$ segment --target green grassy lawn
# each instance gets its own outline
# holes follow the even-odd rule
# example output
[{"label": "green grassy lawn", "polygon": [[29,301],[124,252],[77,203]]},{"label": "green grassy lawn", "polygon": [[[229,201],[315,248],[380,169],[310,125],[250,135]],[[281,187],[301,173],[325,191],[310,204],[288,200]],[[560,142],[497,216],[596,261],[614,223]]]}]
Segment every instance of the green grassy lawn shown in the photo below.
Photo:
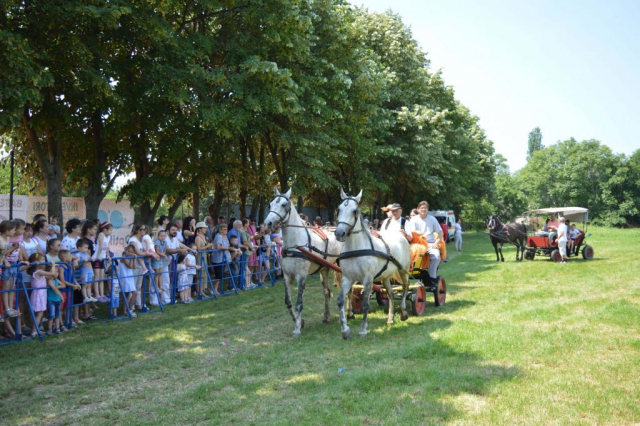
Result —
[{"label": "green grassy lawn", "polygon": [[[637,248],[640,244],[640,230],[591,229],[595,260],[587,262],[580,259],[562,266],[539,257],[533,261],[515,262],[515,248],[504,248],[506,261],[498,264],[486,234],[464,234],[464,253],[450,252],[451,260],[439,270],[447,278],[449,291],[446,306],[434,308],[430,300],[424,315],[388,326],[382,308],[371,314],[367,339],[342,340],[334,298],[330,325],[322,325],[323,298],[318,278],[310,278],[305,296],[305,327],[301,338],[291,338],[292,323],[283,303],[283,284],[217,300],[168,308],[164,314],[141,315],[136,320],[94,324],[41,342],[31,341],[0,348],[4,378],[0,393],[0,424],[296,424],[300,425],[385,424],[637,424],[640,420],[640,265]],[[360,315],[350,324],[355,337],[361,321]]]}]

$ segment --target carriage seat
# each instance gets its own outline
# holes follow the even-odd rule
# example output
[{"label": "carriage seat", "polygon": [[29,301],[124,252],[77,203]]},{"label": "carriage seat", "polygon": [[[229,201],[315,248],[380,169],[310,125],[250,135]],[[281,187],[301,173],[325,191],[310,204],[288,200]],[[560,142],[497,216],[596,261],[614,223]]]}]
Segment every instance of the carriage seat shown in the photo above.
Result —
[{"label": "carriage seat", "polygon": [[549,243],[548,236],[544,235],[538,235],[534,236],[528,236],[527,239],[527,246],[530,247],[538,247],[540,248],[545,247],[549,247]]}]

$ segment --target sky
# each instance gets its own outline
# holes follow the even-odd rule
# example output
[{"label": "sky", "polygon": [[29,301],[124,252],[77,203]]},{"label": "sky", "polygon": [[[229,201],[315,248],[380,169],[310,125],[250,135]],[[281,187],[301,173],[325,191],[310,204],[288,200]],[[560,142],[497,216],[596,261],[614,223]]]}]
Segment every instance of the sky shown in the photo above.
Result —
[{"label": "sky", "polygon": [[573,137],[579,141],[595,139],[610,147],[612,152],[630,154],[640,148],[640,136],[636,123],[640,122],[640,80],[637,75],[640,70],[640,1],[535,0],[350,0],[353,5],[366,7],[370,12],[394,11],[411,28],[413,36],[427,55],[432,72],[441,68],[446,84],[454,88],[458,100],[480,118],[480,124],[494,144],[495,151],[505,156],[512,172],[526,166],[528,133],[536,127],[540,127],[545,147]]}]

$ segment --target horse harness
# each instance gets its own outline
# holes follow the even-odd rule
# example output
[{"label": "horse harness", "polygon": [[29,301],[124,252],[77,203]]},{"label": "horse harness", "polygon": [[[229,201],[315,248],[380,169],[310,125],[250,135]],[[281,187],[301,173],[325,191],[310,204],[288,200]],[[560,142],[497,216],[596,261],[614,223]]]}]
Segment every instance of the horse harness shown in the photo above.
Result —
[{"label": "horse harness", "polygon": [[[329,255],[328,251],[329,240],[327,236],[318,229],[312,228],[316,234],[325,242],[325,246],[324,251],[319,250],[311,244],[311,238],[308,226],[299,226],[305,229],[308,241],[307,244],[290,247],[284,247],[282,250],[282,258],[288,257],[299,258],[318,264],[318,269],[311,273],[316,273],[324,267],[312,258],[298,250],[298,247],[304,247],[321,254],[325,261]],[[279,194],[276,199],[281,197],[288,201],[285,210],[285,214],[284,216],[275,211],[271,210],[268,212],[273,213],[279,217],[281,223],[281,227],[299,227],[295,225],[289,225],[285,223],[285,218],[289,220],[291,212],[291,200],[283,194]]]},{"label": "horse harness", "polygon": [[[385,246],[387,252],[386,254],[375,249],[372,238],[370,233],[365,232],[365,234],[368,238],[371,248],[371,249],[356,250],[347,252],[342,252],[336,262],[339,266],[340,260],[364,256],[375,256],[386,260],[385,264],[378,273],[374,276],[374,280],[383,274],[388,269],[389,262],[393,262],[396,267],[400,270],[404,270],[401,264],[391,255],[389,246],[379,233],[375,236],[380,239]],[[348,234],[363,232],[365,230],[360,213],[359,208],[358,209],[358,214],[356,219],[352,225],[346,222],[338,222],[338,224],[343,223],[350,227]],[[361,230],[357,231],[352,231],[358,221],[360,220]],[[352,197],[347,197],[345,200],[345,205],[349,200],[353,200],[357,204],[359,203]],[[404,223],[402,225],[404,228]]]}]

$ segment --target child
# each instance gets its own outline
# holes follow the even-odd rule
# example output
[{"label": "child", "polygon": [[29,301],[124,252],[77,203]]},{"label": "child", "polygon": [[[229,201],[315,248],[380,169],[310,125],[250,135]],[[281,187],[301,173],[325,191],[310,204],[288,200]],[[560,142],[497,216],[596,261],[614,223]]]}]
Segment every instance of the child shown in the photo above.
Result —
[{"label": "child", "polygon": [[[231,261],[229,262],[230,272],[234,282],[238,282],[240,270],[240,262],[242,254],[242,251],[239,246],[238,241],[238,237],[235,235],[229,235],[229,245],[231,257]],[[230,281],[228,285],[228,290],[233,290],[233,283]]]},{"label": "child", "polygon": [[[186,255],[187,274],[189,279],[189,284],[191,287],[194,283],[197,272],[200,268],[197,264],[195,256],[192,252],[188,252]],[[195,242],[190,245],[190,248],[197,252],[196,243]],[[191,297],[188,298],[191,300]]]},{"label": "child", "polygon": [[[163,274],[165,267],[167,257],[166,248],[167,250],[166,234],[165,230],[160,229],[157,233],[157,238],[154,244],[156,257],[151,259],[151,266],[154,271],[154,279],[161,298],[164,291],[163,280]],[[166,297],[162,300],[166,302]]]},{"label": "child", "polygon": [[118,316],[117,312],[119,307],[120,293],[120,288],[118,279],[114,277],[113,282],[113,287],[110,300],[110,306],[113,319]]},{"label": "child", "polygon": [[[12,267],[9,259],[12,258],[19,249],[19,244],[10,242],[14,236],[16,227],[14,221],[5,221],[0,222],[0,264],[2,268],[2,272],[1,277],[3,290],[12,290],[13,275],[15,275],[15,267]],[[10,291],[2,293],[2,301],[5,315],[12,317],[17,317],[20,311],[13,309],[14,293]]]},{"label": "child", "polygon": [[134,275],[137,264],[136,259],[132,258],[135,256],[135,248],[133,245],[129,244],[125,249],[123,256],[129,259],[120,259],[118,263],[118,280],[120,284],[121,290],[125,295],[125,300],[127,301],[129,312],[132,317],[136,317],[135,308],[134,309],[137,295],[136,285]]},{"label": "child", "polygon": [[[51,216],[49,220],[49,236],[52,238],[58,238],[58,239],[62,237],[61,232],[61,230],[59,224],[58,225],[59,219],[55,216]],[[44,220],[47,217],[43,217]]]},{"label": "child", "polygon": [[89,243],[84,239],[80,239],[76,244],[77,252],[75,256],[78,258],[79,272],[79,282],[82,283],[82,288],[83,302],[85,303],[96,302],[99,300],[91,296],[91,290],[90,290],[93,279],[93,271],[92,267],[91,256],[89,253]]},{"label": "child", "polygon": [[[177,284],[177,288],[180,294],[180,298],[182,303],[189,303],[193,302],[190,295],[190,287],[191,285],[189,277],[187,273],[187,256],[183,254],[178,255],[177,266],[178,275]],[[196,265],[195,268],[200,269],[200,266]]]},{"label": "child", "polygon": [[96,239],[96,251],[94,256],[96,260],[94,263],[94,276],[95,280],[94,287],[95,293],[99,302],[106,302],[110,300],[105,294],[104,286],[105,278],[105,259],[109,259],[109,248],[110,240],[113,229],[113,225],[108,222],[104,222],[99,225],[99,230]]},{"label": "child", "polygon": [[[61,263],[57,265],[58,273],[58,280],[67,287],[70,287],[74,289],[71,300],[73,308],[73,322],[76,324],[83,324],[79,317],[80,306],[83,302],[82,286],[78,284],[75,278],[75,271],[72,264],[72,256],[69,250],[60,250],[58,253],[58,257]],[[91,317],[91,311],[89,305],[83,305],[84,318]],[[66,303],[70,303],[67,299]]]},{"label": "child", "polygon": [[265,279],[269,271],[270,267],[269,259],[271,255],[272,246],[275,245],[271,242],[270,235],[267,228],[263,223],[260,228],[260,232],[258,254],[258,270],[260,271],[259,278],[259,285],[265,285]]},{"label": "child", "polygon": [[[63,297],[59,289],[64,288],[64,284],[60,283],[57,278],[58,272],[55,264],[51,264],[51,270],[52,276],[46,280],[47,282],[47,299],[48,335],[57,334],[61,331],[60,309]],[[35,273],[34,278],[35,280]]]},{"label": "child", "polygon": [[32,277],[31,284],[32,291],[30,299],[32,308],[35,314],[36,320],[31,334],[32,338],[38,335],[38,330],[41,326],[41,322],[43,315],[47,308],[47,281],[56,277],[56,273],[54,267],[40,263],[43,259],[41,254],[35,253],[30,255],[29,260],[30,264],[25,271]]}]

